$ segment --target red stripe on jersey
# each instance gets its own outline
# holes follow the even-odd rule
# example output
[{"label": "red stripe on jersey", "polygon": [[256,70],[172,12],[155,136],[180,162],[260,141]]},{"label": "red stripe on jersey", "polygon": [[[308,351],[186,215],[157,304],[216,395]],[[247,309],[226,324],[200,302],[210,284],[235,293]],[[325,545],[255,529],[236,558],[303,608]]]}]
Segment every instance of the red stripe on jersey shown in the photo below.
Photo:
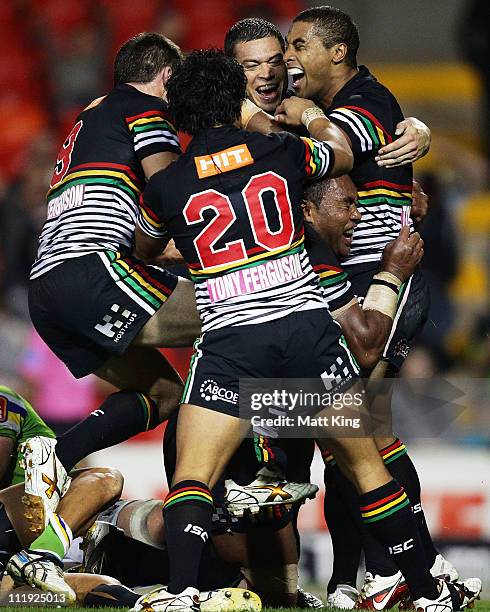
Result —
[{"label": "red stripe on jersey", "polygon": [[90,168],[99,169],[116,169],[125,171],[129,176],[135,180],[138,180],[138,178],[134,173],[129,166],[124,165],[120,164],[102,162],[100,163],[87,163],[78,165],[70,169],[70,172],[76,171],[80,169],[86,169]]},{"label": "red stripe on jersey", "polygon": [[402,191],[412,191],[412,185],[402,185],[382,180],[370,182],[361,185],[361,191],[363,187],[368,189],[371,188],[384,186],[387,187]]},{"label": "red stripe on jersey", "polygon": [[364,115],[370,119],[375,125],[381,129],[386,136],[390,143],[394,140],[374,115],[365,109],[359,107],[353,106],[345,106],[341,108],[345,108],[354,110]]},{"label": "red stripe on jersey", "polygon": [[322,264],[317,264],[319,265],[314,265],[313,268],[316,271],[327,270],[331,270],[337,272],[343,272],[343,269],[341,268],[330,265]]},{"label": "red stripe on jersey", "polygon": [[164,117],[164,118],[168,118],[168,115],[162,110],[152,110],[130,117],[125,118],[125,120],[128,124],[140,118],[150,117],[151,116],[160,115]]}]

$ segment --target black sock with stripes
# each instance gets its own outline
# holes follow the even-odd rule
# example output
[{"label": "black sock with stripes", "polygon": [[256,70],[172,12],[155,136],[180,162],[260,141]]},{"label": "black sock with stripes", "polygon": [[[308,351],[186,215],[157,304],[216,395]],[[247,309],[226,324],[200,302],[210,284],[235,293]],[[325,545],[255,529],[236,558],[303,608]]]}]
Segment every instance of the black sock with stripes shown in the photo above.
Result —
[{"label": "black sock with stripes", "polygon": [[438,595],[437,583],[430,573],[418,531],[407,494],[397,481],[393,480],[386,484],[360,496],[360,507],[362,520],[375,537],[386,547],[405,579],[411,592],[413,599],[424,597],[435,599]]},{"label": "black sock with stripes", "polygon": [[404,488],[410,500],[413,514],[417,525],[427,561],[431,568],[438,553],[433,543],[426,521],[421,502],[421,487],[417,471],[407,451],[405,446],[397,437],[392,444],[379,451],[389,472]]},{"label": "black sock with stripes", "polygon": [[172,487],[164,502],[163,512],[167,547],[170,567],[170,578],[167,590],[174,594],[180,593],[187,587],[197,587],[199,567],[204,546],[209,539],[212,521],[213,505],[212,497],[208,487],[202,482],[191,480],[186,480],[178,483]]},{"label": "black sock with stripes", "polygon": [[159,418],[157,406],[149,396],[131,391],[120,391],[110,395],[100,406],[87,417],[57,439],[56,454],[67,471],[71,470],[75,464],[92,453],[122,442],[137,434],[155,428],[159,423]]}]

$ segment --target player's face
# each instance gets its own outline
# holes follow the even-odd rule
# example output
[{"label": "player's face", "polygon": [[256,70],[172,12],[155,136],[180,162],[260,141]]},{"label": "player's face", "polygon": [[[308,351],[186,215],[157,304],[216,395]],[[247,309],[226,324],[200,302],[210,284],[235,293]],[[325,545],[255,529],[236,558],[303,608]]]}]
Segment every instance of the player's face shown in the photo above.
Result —
[{"label": "player's face", "polygon": [[289,75],[292,80],[292,85],[297,95],[301,97],[311,99],[318,103],[323,99],[329,89],[330,71],[332,64],[332,59],[335,53],[335,49],[326,49],[319,37],[314,34],[314,24],[299,21],[292,24],[287,36],[287,47],[284,57]]},{"label": "player's face", "polygon": [[349,255],[354,231],[357,224],[362,217],[357,208],[357,191],[351,179],[346,175],[339,178],[329,180],[328,186],[318,207],[310,203],[305,205],[305,217],[311,224],[321,238],[328,243],[336,255],[340,257],[345,257]]},{"label": "player's face", "polygon": [[287,75],[281,46],[277,38],[270,36],[261,39],[238,43],[235,47],[235,59],[243,66],[247,80],[247,97],[266,112],[273,113],[283,98],[287,85]]}]

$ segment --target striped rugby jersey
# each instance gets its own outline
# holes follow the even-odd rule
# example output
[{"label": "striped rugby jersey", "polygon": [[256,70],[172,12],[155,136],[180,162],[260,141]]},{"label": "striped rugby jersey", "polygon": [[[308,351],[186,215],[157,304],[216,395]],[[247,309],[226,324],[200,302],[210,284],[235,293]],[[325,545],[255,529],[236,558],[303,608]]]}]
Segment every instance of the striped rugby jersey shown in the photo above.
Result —
[{"label": "striped rugby jersey", "polygon": [[304,180],[326,177],[333,164],[333,152],[328,144],[283,133],[266,136],[240,130],[230,125],[204,131],[195,137],[184,154],[169,167],[151,178],[145,190],[138,220],[141,230],[158,239],[167,229],[185,260],[195,286],[197,303],[203,325],[203,331],[231,326],[262,323],[283,317],[295,311],[326,308],[304,246],[303,215],[301,204]]},{"label": "striped rugby jersey", "polygon": [[323,241],[318,234],[309,223],[305,223],[305,244],[312,267],[318,278],[318,283],[322,292],[323,297],[330,312],[334,312],[349,303],[354,297],[354,293],[346,271],[344,271],[340,265],[336,256],[330,246]]},{"label": "striped rugby jersey", "polygon": [[31,279],[38,277],[68,259],[99,251],[129,249],[133,246],[139,198],[146,182],[141,162],[147,156],[162,152],[181,153],[176,131],[169,119],[165,102],[159,98],[142,93],[130,85],[123,84],[117,86],[97,104],[86,109],[79,115],[73,128],[60,149],[47,198],[47,218],[40,235],[37,257],[31,270]]},{"label": "striped rugby jersey", "polygon": [[359,71],[334,97],[331,105],[327,110],[327,117],[345,131],[351,141],[354,157],[354,166],[350,175],[357,188],[359,197],[358,208],[363,216],[354,233],[350,256],[341,263],[346,266],[380,260],[384,246],[397,237],[402,226],[411,223],[410,212],[412,197],[412,168],[411,164],[395,168],[382,168],[377,165],[374,158],[379,148],[393,141],[397,123],[403,120],[403,114],[396,100],[389,90],[378,82],[365,66],[360,66]]}]

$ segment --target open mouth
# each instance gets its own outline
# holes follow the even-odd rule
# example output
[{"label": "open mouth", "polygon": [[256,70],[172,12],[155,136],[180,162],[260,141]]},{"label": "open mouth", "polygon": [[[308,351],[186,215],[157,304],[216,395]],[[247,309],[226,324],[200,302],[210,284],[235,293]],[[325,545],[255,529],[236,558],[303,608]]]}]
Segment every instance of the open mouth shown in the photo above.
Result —
[{"label": "open mouth", "polygon": [[354,231],[354,227],[351,227],[343,232],[343,236],[347,243],[350,244],[352,241]]},{"label": "open mouth", "polygon": [[264,102],[268,102],[271,103],[276,101],[279,95],[279,86],[276,82],[276,84],[269,84],[260,86],[256,88],[256,92]]},{"label": "open mouth", "polygon": [[293,88],[297,90],[300,86],[301,82],[305,75],[304,71],[299,68],[295,67],[290,67],[292,68],[288,68],[288,73],[291,79]]}]

